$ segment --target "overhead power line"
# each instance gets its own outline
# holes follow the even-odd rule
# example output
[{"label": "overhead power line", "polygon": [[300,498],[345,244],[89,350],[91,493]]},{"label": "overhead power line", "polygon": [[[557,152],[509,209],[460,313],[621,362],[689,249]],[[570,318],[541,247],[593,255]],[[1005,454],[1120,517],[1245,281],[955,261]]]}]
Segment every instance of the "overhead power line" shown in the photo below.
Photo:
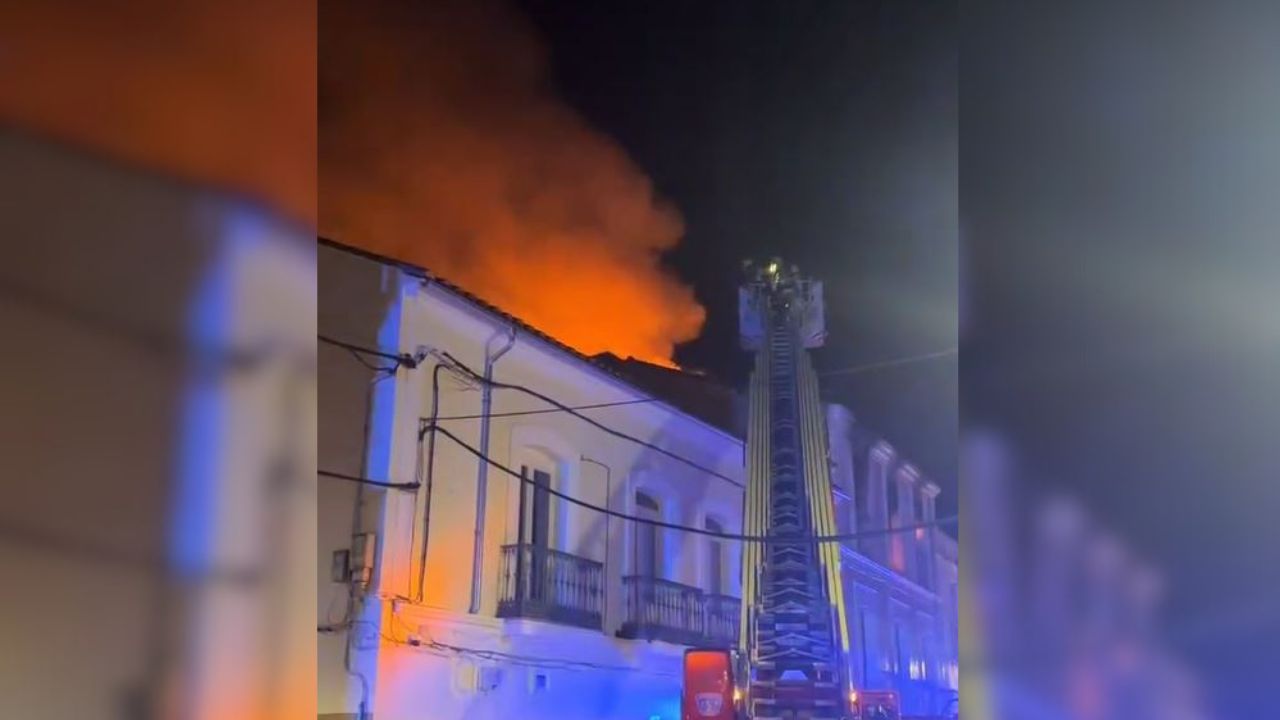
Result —
[{"label": "overhead power line", "polygon": [[[577,412],[582,410],[660,402],[664,402],[660,398],[650,397],[628,400],[570,406],[524,386],[506,384],[486,379],[448,353],[439,353],[451,362],[443,367],[463,374],[474,382],[487,383],[494,387],[525,392],[553,406],[547,409],[488,413],[488,418],[507,417],[564,412],[574,416],[610,434],[655,450],[694,468],[742,488],[742,484],[732,478],[705,467],[682,456],[611,428]],[[363,354],[392,360],[411,368],[416,368],[422,361],[406,354],[396,355],[319,335],[321,341],[346,349],[356,356]],[[441,417],[436,421],[475,419],[487,417],[482,413],[476,414]],[[361,362],[371,369],[389,371],[394,369],[377,367]]]},{"label": "overhead power line", "polygon": [[[745,490],[745,485],[736,479],[707,467],[680,454],[611,427],[578,411],[583,410],[663,401],[659,398],[650,397],[633,400],[571,406],[545,394],[522,385],[502,382],[486,378],[446,351],[439,354],[449,361],[443,368],[462,374],[473,381],[496,388],[521,392],[551,405],[549,409],[490,413],[487,417],[508,417],[559,412],[567,413],[608,434],[654,451],[694,469]],[[955,354],[958,350],[954,348],[931,353],[819,373],[824,376],[849,374]],[[320,336],[320,340],[346,349],[392,360],[411,368],[417,368],[421,360],[408,355],[396,355]],[[482,413],[437,418],[436,422],[450,420],[481,419],[486,416]],[[420,431],[420,438],[432,427],[429,420],[423,420]],[[705,532],[694,528],[693,532]]]},{"label": "overhead power line", "polygon": [[[657,402],[657,398],[642,398],[631,400],[599,403],[571,406],[570,409],[576,411]],[[489,413],[487,417],[491,418],[519,416],[566,412],[559,408],[545,408],[534,410]],[[436,421],[481,419],[487,416],[481,413],[476,414],[439,417]]]},{"label": "overhead power line", "polygon": [[782,538],[769,536],[753,536],[715,531],[636,516],[589,503],[547,486],[537,484],[535,480],[489,457],[445,428],[436,425],[427,427],[429,431],[442,434],[480,460],[528,485],[532,486],[575,505],[619,519],[681,532],[687,532],[727,540],[773,544],[805,544],[843,542],[915,531],[921,529],[950,525],[958,520],[958,516],[951,516],[926,523],[919,523],[891,528],[823,536],[811,536]]},{"label": "overhead power line", "polygon": [[360,484],[392,489],[415,490],[420,486],[418,483],[392,483],[320,469],[316,472],[320,476],[332,478]]},{"label": "overhead power line", "polygon": [[827,377],[845,375],[850,375],[925,361],[959,354],[957,348],[949,348],[942,350],[923,354],[876,362],[820,372],[818,376]]},{"label": "overhead power line", "polygon": [[399,365],[380,366],[370,362],[363,357],[358,351],[347,349],[354,360],[370,370],[385,375],[391,375],[395,373]]},{"label": "overhead power line", "polygon": [[459,361],[448,353],[444,351],[443,356],[474,380],[495,388],[518,391],[539,399],[582,420],[587,423],[611,435],[647,448],[713,477],[723,480],[740,489],[745,489],[744,484],[729,476],[714,470],[670,450],[615,429],[577,411],[571,407],[535,390],[522,385],[506,383],[486,378]]},{"label": "overhead power line", "polygon": [[400,365],[411,369],[417,367],[419,359],[406,353],[402,354],[389,353],[379,350],[358,345],[322,335],[318,335],[318,341],[345,349],[356,355],[366,355],[390,360]]}]

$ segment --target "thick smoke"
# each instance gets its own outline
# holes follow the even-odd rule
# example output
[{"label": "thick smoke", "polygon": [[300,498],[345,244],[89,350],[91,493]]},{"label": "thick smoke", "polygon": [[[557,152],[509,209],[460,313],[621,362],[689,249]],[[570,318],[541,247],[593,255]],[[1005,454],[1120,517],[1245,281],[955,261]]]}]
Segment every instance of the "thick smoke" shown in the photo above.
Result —
[{"label": "thick smoke", "polygon": [[593,129],[550,91],[545,51],[528,21],[494,1],[360,3],[329,0],[321,4],[320,222],[322,234],[424,266],[586,353],[606,351],[669,364],[676,344],[697,337],[706,314],[689,289],[661,269],[660,254],[677,244],[683,231],[679,213],[656,197],[651,182],[613,141]]}]

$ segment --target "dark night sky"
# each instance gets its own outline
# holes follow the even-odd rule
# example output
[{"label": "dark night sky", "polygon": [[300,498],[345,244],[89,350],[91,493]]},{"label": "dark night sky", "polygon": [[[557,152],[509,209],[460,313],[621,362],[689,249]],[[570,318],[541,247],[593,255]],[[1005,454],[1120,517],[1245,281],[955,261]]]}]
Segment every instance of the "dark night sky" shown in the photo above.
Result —
[{"label": "dark night sky", "polygon": [[[956,7],[952,2],[576,2],[528,0],[520,4],[547,40],[558,93],[594,125],[620,143],[684,215],[688,234],[669,259],[669,266],[694,287],[709,316],[701,338],[680,348],[677,360],[739,386],[745,380],[748,357],[738,349],[736,295],[741,260],[778,254],[825,281],[829,339],[815,360],[822,371],[956,347],[957,290],[956,115],[957,110]],[[953,357],[824,380],[824,390],[901,449],[944,487],[939,512],[955,511],[957,364]]]}]

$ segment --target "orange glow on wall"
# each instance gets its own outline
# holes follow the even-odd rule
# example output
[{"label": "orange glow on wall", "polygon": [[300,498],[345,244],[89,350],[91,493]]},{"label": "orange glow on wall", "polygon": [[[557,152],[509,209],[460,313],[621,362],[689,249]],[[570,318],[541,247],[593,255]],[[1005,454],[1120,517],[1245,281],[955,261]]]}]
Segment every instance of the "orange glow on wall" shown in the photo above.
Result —
[{"label": "orange glow on wall", "polygon": [[651,182],[618,145],[549,93],[545,52],[528,21],[491,0],[455,0],[451,2],[401,3],[380,10],[364,3],[326,2],[321,5],[320,228],[325,236],[426,267],[586,354],[604,351],[670,365],[675,345],[698,336],[706,315],[690,289],[662,269],[660,256],[679,242],[684,230],[679,214],[657,196]]}]

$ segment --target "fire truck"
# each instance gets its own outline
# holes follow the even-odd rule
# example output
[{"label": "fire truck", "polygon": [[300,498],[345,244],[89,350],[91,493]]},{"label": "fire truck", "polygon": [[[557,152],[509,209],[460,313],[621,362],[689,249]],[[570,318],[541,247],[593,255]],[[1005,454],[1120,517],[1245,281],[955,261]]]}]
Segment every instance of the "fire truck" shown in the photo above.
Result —
[{"label": "fire truck", "polygon": [[[750,717],[741,683],[749,671],[736,651],[722,648],[687,649],[684,661],[684,682],[681,702],[682,720],[745,720]],[[901,715],[898,695],[895,691],[875,690],[852,690],[845,717],[849,720],[914,720]]]}]

